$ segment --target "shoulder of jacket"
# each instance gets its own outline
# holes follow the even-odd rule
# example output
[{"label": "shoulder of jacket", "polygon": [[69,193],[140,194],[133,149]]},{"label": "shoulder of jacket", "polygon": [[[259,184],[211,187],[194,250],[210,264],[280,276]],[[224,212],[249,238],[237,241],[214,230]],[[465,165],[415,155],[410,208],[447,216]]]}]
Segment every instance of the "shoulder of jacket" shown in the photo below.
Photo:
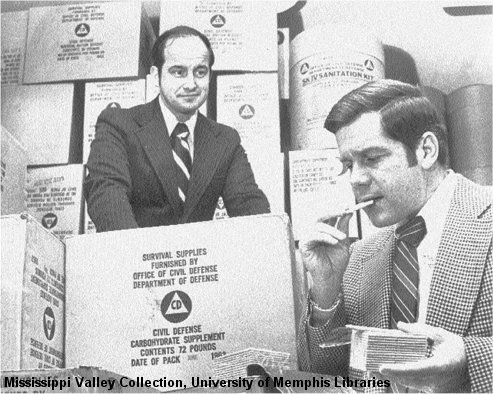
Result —
[{"label": "shoulder of jacket", "polygon": [[133,125],[137,127],[141,126],[146,123],[146,119],[151,120],[152,118],[152,103],[142,104],[128,108],[118,108],[110,107],[103,110],[98,118],[98,123],[102,122],[121,128],[126,128]]},{"label": "shoulder of jacket", "polygon": [[383,228],[363,239],[355,242],[351,246],[351,260],[360,260],[365,259],[373,255],[382,250],[382,246],[391,240],[394,235],[394,230],[395,226],[389,226]]},{"label": "shoulder of jacket", "polygon": [[240,143],[240,138],[239,134],[237,130],[231,127],[213,120],[205,116],[201,115],[203,119],[204,124],[206,124],[210,129],[214,131],[216,135],[229,140],[232,142]]},{"label": "shoulder of jacket", "polygon": [[469,215],[476,217],[478,216],[492,220],[491,206],[493,201],[493,187],[478,184],[458,174],[458,182],[454,192],[452,203],[452,208],[457,208]]}]

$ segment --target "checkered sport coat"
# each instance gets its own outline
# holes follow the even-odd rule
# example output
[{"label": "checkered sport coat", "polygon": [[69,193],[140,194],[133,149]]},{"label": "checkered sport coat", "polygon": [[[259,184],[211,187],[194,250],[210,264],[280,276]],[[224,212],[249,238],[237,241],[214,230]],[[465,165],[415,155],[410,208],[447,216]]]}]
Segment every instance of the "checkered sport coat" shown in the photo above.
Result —
[{"label": "checkered sport coat", "polygon": [[[492,188],[476,185],[459,174],[439,247],[436,264],[434,269],[427,309],[426,324],[442,328],[463,337],[466,350],[470,388],[472,392],[493,392],[493,327],[493,278],[492,255],[493,222],[492,213]],[[357,378],[348,370],[349,358],[349,345],[324,349],[319,347],[332,329],[348,324],[386,328],[390,328],[390,307],[392,276],[392,262],[395,239],[393,235],[395,226],[385,228],[367,239],[353,243],[349,264],[344,277],[342,300],[333,319],[324,326],[315,328],[308,325],[310,311],[307,307],[300,326],[298,342],[299,359],[302,370]],[[463,388],[458,387],[457,391],[467,389],[466,383]]]}]

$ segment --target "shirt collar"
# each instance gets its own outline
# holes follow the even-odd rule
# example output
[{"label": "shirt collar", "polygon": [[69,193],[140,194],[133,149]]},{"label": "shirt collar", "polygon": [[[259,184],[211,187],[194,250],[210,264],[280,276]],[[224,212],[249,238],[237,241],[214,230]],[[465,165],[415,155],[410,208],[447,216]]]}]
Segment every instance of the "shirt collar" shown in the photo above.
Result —
[{"label": "shirt collar", "polygon": [[438,187],[420,211],[418,215],[423,217],[425,221],[427,230],[427,235],[424,239],[440,239],[442,233],[444,228],[447,215],[458,178],[456,173],[449,169],[445,178],[441,182]]},{"label": "shirt collar", "polygon": [[[162,114],[166,124],[168,131],[170,137],[174,129],[179,122],[176,117],[165,105],[161,95],[159,95],[159,102]],[[197,110],[185,123],[188,128],[190,133],[189,138],[188,136],[189,141],[193,141],[194,135],[195,126],[197,121]]]}]

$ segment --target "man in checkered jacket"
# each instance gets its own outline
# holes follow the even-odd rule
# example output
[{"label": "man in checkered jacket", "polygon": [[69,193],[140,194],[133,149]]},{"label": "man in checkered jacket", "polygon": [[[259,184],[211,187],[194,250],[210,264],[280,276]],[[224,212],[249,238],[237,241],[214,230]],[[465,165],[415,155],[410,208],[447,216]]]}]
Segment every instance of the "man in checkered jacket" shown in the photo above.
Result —
[{"label": "man in checkered jacket", "polygon": [[432,105],[416,87],[396,81],[382,80],[366,84],[343,97],[332,109],[324,127],[335,134],[342,164],[347,169],[357,202],[374,200],[365,210],[372,223],[382,230],[350,246],[346,235],[351,214],[334,211],[326,213],[300,243],[304,264],[312,279],[306,313],[301,322],[298,345],[302,370],[357,378],[349,367],[348,345],[325,348],[318,346],[329,338],[331,330],[348,324],[386,328],[392,328],[393,258],[395,254],[395,229],[419,215],[426,223],[426,234],[416,250],[419,269],[419,283],[415,300],[417,315],[414,323],[397,323],[397,328],[405,332],[427,335],[431,346],[430,358],[414,363],[382,365],[376,377],[392,381],[391,388],[370,388],[365,391],[389,391],[402,386],[412,391],[471,392],[492,392],[492,317],[493,283],[491,251],[493,230],[491,188],[478,185],[449,170],[446,131]]}]

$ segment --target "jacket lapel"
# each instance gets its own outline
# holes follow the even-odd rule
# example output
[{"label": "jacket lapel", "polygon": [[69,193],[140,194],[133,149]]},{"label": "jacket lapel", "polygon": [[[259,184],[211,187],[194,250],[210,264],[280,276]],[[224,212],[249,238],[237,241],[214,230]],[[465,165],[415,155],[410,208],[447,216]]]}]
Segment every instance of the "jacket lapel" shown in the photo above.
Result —
[{"label": "jacket lapel", "polygon": [[199,113],[194,133],[194,154],[192,170],[182,221],[185,222],[197,204],[211,180],[223,155],[223,152],[225,148],[218,137],[220,132],[216,129],[212,127],[210,123],[203,115]]},{"label": "jacket lapel", "polygon": [[492,237],[491,195],[488,200],[488,192],[460,176],[454,192],[438,251],[437,259],[433,274],[427,311],[426,323],[434,326],[438,326],[461,335],[466,333],[481,284],[488,251],[491,245]]},{"label": "jacket lapel", "polygon": [[168,132],[159,106],[158,97],[147,107],[147,111],[143,112],[141,117],[136,121],[143,126],[137,133],[139,139],[161,185],[163,190],[175,212],[180,212],[182,208],[182,203],[178,193],[178,186],[176,182],[174,162],[171,145],[168,136]]},{"label": "jacket lapel", "polygon": [[393,235],[394,231],[394,226],[387,229],[374,243],[374,252],[366,259],[362,260],[360,293],[359,298],[362,300],[361,305],[361,309],[358,314],[362,319],[361,324],[374,327],[385,328],[389,328],[390,316],[390,299],[392,284],[392,263],[395,240]]}]

